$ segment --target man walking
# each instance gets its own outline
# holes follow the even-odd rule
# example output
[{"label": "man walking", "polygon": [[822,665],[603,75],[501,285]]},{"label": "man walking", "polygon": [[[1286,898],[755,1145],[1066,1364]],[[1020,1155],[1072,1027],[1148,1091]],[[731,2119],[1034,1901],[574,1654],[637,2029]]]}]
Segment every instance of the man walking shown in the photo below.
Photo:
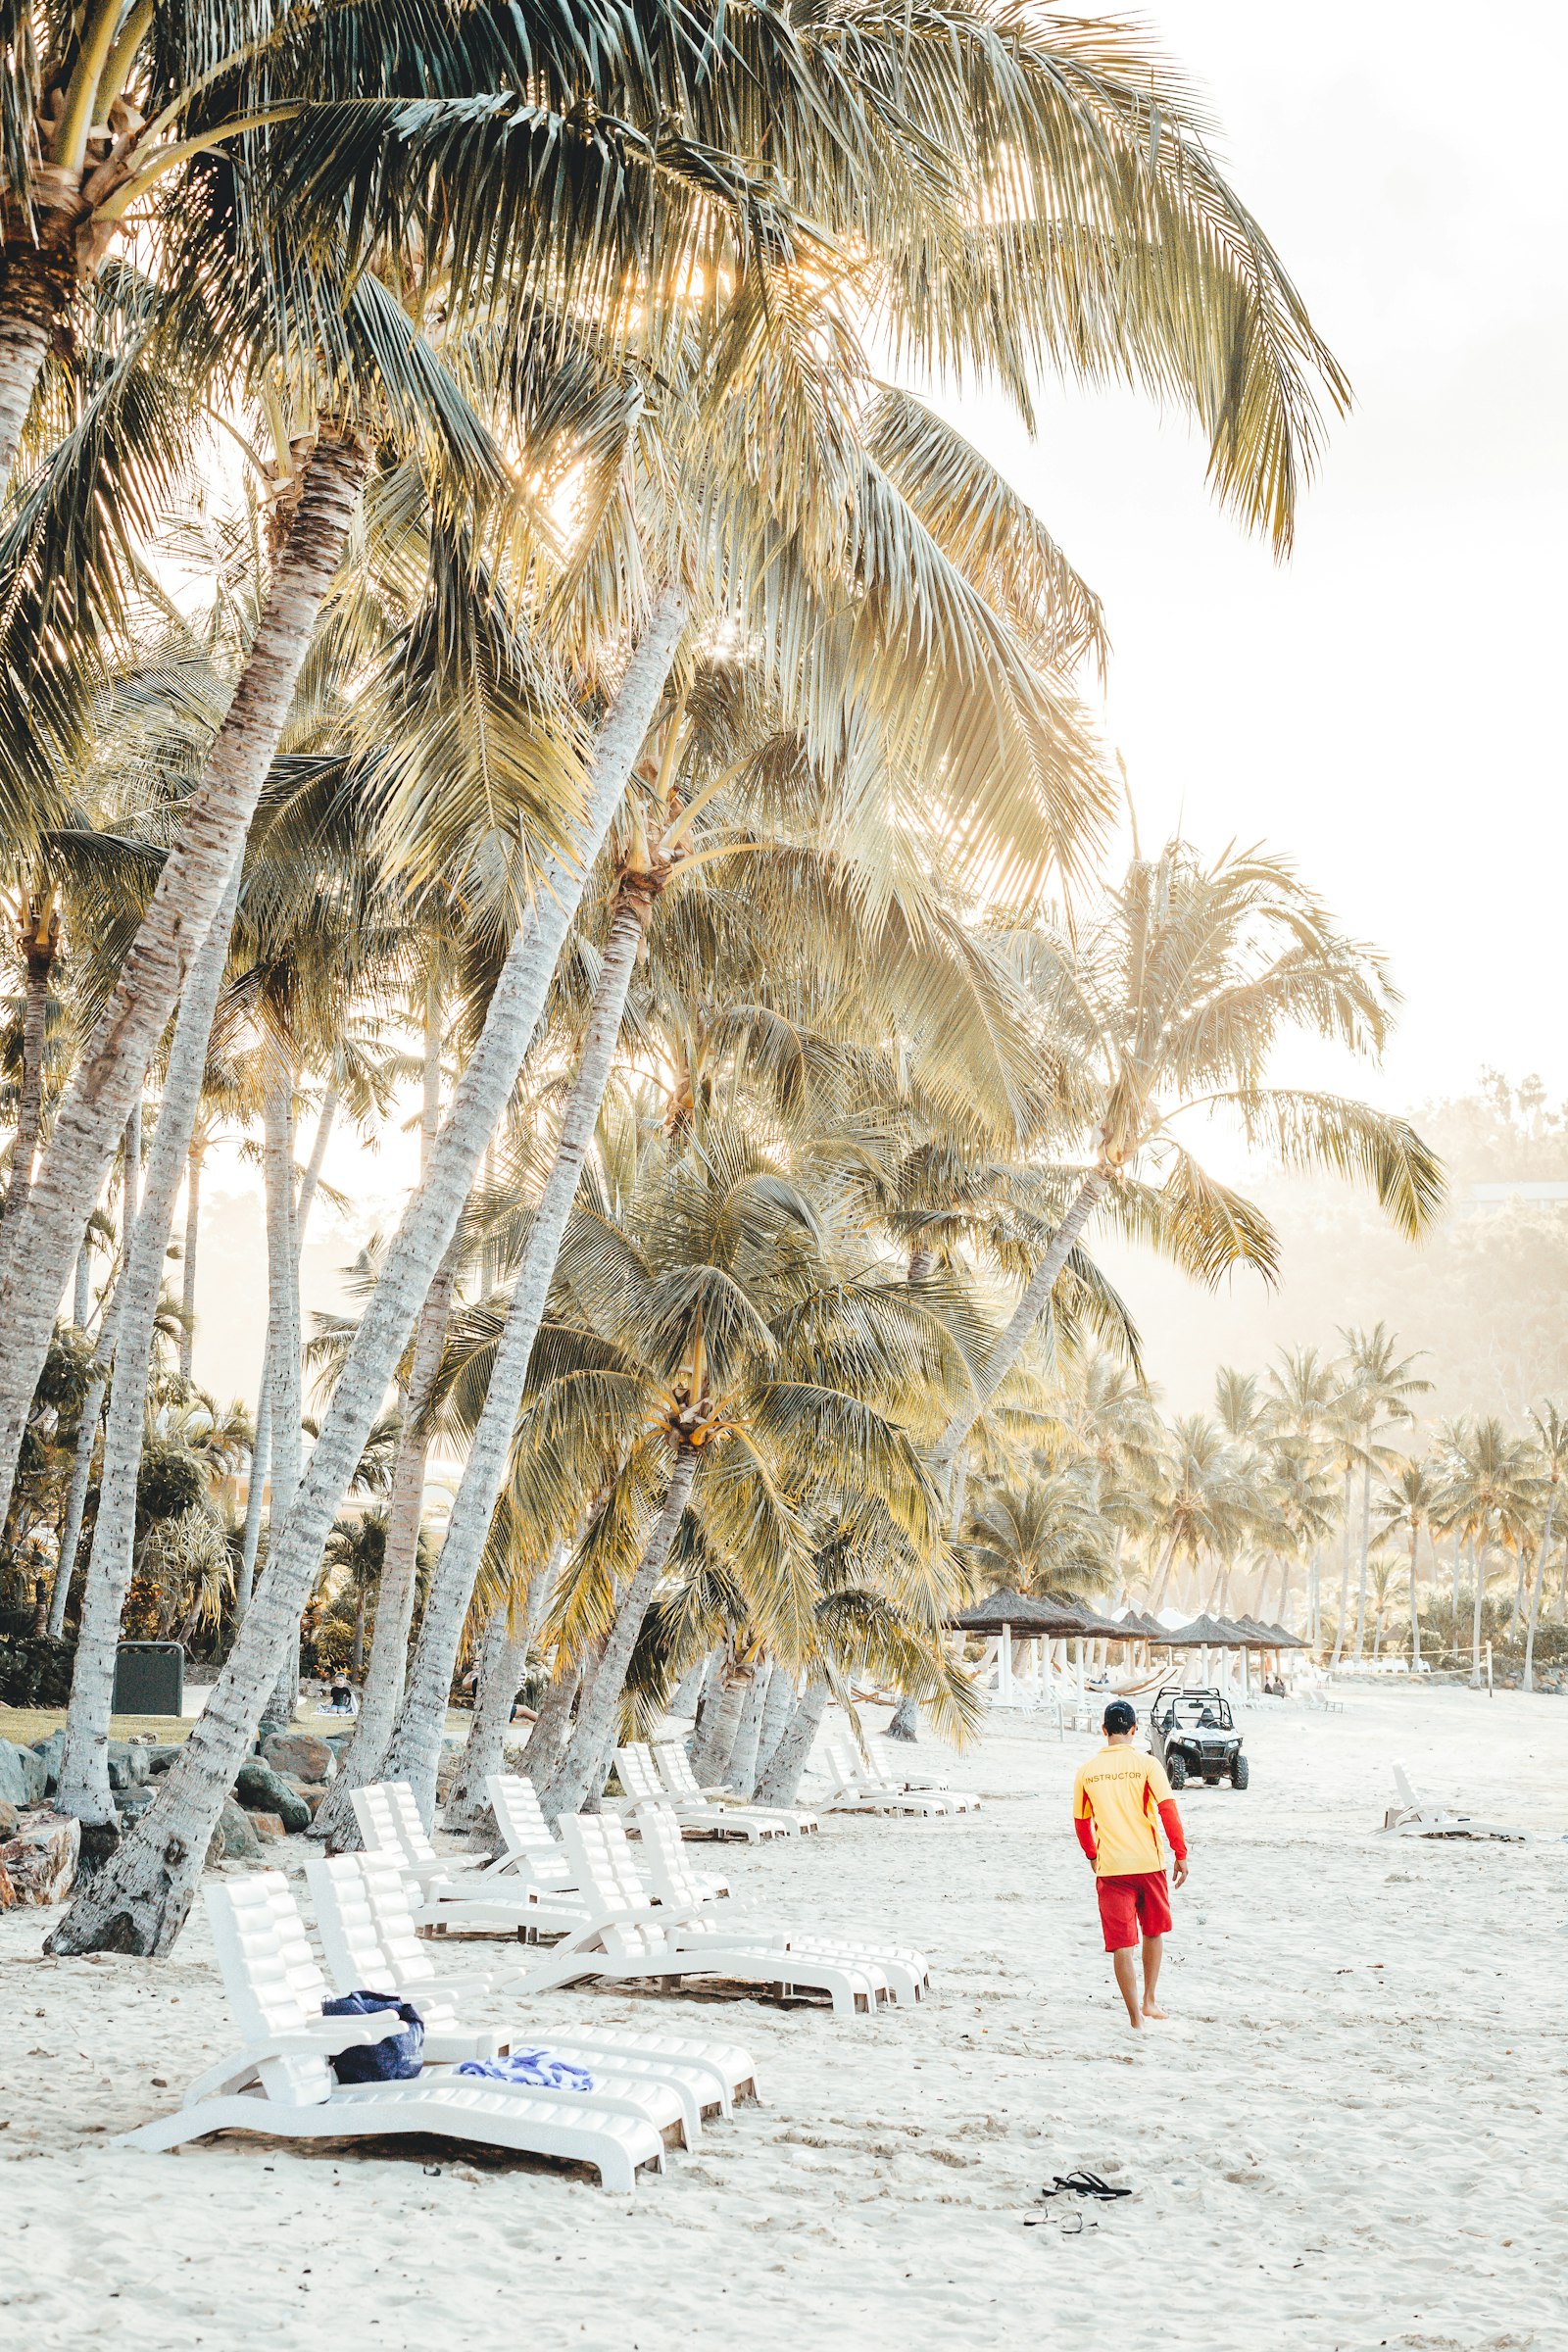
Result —
[{"label": "man walking", "polygon": [[[1181,1886],[1188,1876],[1187,1847],[1181,1820],[1162,1764],[1155,1758],[1133,1747],[1138,1716],[1129,1701],[1116,1699],[1103,1712],[1106,1746],[1077,1770],[1074,1787],[1074,1821],[1079,1842],[1095,1873],[1105,1948],[1112,1956],[1115,1976],[1133,2030],[1141,2030],[1146,2019],[1163,2017],[1155,1997],[1165,1935],[1173,1925],[1159,1830],[1162,1826],[1173,1858],[1175,1885]],[[1135,1954],[1142,1939],[1142,1989]]]}]

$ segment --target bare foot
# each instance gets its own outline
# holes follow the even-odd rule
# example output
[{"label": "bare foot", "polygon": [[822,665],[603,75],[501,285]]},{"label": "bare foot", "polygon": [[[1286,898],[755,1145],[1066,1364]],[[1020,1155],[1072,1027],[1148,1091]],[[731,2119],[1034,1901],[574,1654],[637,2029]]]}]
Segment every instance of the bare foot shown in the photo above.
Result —
[{"label": "bare foot", "polygon": [[1168,2014],[1152,2002],[1146,2000],[1143,2006],[1143,2017],[1147,2019],[1161,2020],[1165,2019]]},{"label": "bare foot", "polygon": [[1129,2011],[1129,2024],[1133,2031],[1142,2031],[1143,2019],[1137,2012]]}]

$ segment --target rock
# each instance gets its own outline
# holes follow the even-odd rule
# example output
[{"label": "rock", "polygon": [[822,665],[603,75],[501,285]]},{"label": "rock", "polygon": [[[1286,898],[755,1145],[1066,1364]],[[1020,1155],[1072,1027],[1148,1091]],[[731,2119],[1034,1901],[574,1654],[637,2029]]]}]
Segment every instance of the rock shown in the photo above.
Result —
[{"label": "rock", "polygon": [[249,1813],[248,1818],[259,1838],[267,1840],[283,1840],[288,1834],[283,1820],[278,1814],[259,1810]]},{"label": "rock", "polygon": [[58,1791],[60,1766],[65,1744],[65,1734],[63,1727],[34,1744],[30,1753],[42,1760],[44,1775],[43,1794],[52,1795]]},{"label": "rock", "polygon": [[326,1791],[324,1786],[306,1783],[289,1776],[284,1776],[288,1788],[308,1808],[313,1821],[325,1795]]},{"label": "rock", "polygon": [[133,1825],[148,1811],[156,1800],[156,1792],[149,1788],[134,1787],[115,1796],[116,1807],[122,1827]]},{"label": "rock", "polygon": [[155,1778],[167,1773],[183,1751],[183,1743],[170,1744],[152,1744],[145,1751],[149,1776]]},{"label": "rock", "polygon": [[[112,1788],[127,1788],[145,1786],[149,1778],[149,1768],[146,1749],[138,1743],[111,1740],[107,1749]],[[124,1776],[118,1781],[115,1776],[117,1769]]]},{"label": "rock", "polygon": [[255,1863],[262,1857],[262,1844],[255,1828],[255,1818],[231,1797],[226,1799],[210,1842],[207,1857],[208,1868],[223,1859]]},{"label": "rock", "polygon": [[242,1805],[254,1813],[265,1811],[278,1816],[288,1831],[304,1831],[311,1821],[311,1810],[273,1768],[261,1756],[246,1757],[236,1776],[235,1791]]},{"label": "rock", "polygon": [[20,1809],[41,1802],[47,1792],[45,1766],[37,1750],[0,1740],[0,1798]]},{"label": "rock", "polygon": [[307,1732],[291,1731],[271,1735],[262,1742],[262,1757],[286,1779],[314,1786],[326,1783],[336,1771],[335,1758],[327,1741]]},{"label": "rock", "polygon": [[21,1816],[18,1806],[7,1800],[0,1800],[0,1839],[8,1838],[16,1835],[20,1826]]},{"label": "rock", "polygon": [[75,1883],[81,1827],[74,1819],[41,1806],[23,1814],[17,1834],[0,1842],[0,1908],[47,1906],[66,1899]]}]

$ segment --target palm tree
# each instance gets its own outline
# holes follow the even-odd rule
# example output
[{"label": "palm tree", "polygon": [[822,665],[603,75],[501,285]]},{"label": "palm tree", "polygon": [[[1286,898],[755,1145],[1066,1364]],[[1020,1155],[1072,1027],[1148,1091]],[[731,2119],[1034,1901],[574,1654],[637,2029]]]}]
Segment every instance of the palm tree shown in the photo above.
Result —
[{"label": "palm tree", "polygon": [[1430,1392],[1431,1383],[1412,1374],[1413,1358],[1397,1359],[1396,1339],[1380,1321],[1371,1332],[1343,1331],[1351,1389],[1361,1429],[1362,1515],[1360,1579],[1357,1597],[1355,1655],[1361,1657],[1364,1642],[1368,1562],[1371,1535],[1371,1477],[1374,1466],[1390,1467],[1388,1452],[1376,1443],[1381,1431],[1394,1424],[1413,1420],[1409,1398]]},{"label": "palm tree", "polygon": [[[785,368],[761,325],[811,297],[851,336],[850,312],[872,291],[897,332],[1024,380],[1024,362],[1056,347],[1062,294],[1077,312],[1073,365],[1112,365],[1181,388],[1209,428],[1215,484],[1283,545],[1316,430],[1311,374],[1344,391],[1271,253],[1210,168],[1176,96],[1154,136],[1153,76],[1087,44],[1066,74],[1051,46],[952,16],[858,44],[854,78],[822,50],[795,48],[778,77],[718,48],[684,94],[705,118],[703,226],[680,209],[681,268],[628,245],[608,283],[614,311],[663,326],[672,283],[687,335],[696,257],[717,328],[712,349],[744,396],[711,412],[737,465],[773,437],[800,486],[756,537],[756,619],[773,618],[780,646],[819,648],[805,681],[818,744],[840,744],[843,678],[906,704],[911,765],[935,756],[951,806],[973,808],[996,789],[988,710],[1019,757],[1003,763],[1017,836],[1077,837],[1098,786],[1075,721],[1025,662],[1021,620],[962,606],[963,677],[950,598],[926,593],[944,532],[974,542],[973,519],[941,489],[916,567],[881,563],[897,452],[870,414],[861,458],[843,402],[798,335]],[[662,583],[599,738],[585,822],[542,873],[453,1102],[423,1194],[411,1205],[334,1397],[293,1511],[271,1537],[269,1575],[202,1724],[159,1800],[156,1832],[132,1839],[60,1931],[61,1949],[104,1933],[148,1947],[172,1940],[188,1904],[200,1822],[216,1813],[372,1413],[454,1229],[476,1164],[514,1081],[582,885],[655,712],[687,614],[687,595],[666,547],[652,577]],[[570,279],[578,249],[548,251],[562,215],[495,201],[515,126],[535,120],[535,102],[475,110],[472,88],[495,89],[490,54],[465,93],[456,71],[416,104],[319,117],[309,139],[292,130],[281,211],[339,220],[354,190],[378,198],[346,207],[372,250],[394,218],[448,273],[451,315],[463,317],[481,273],[537,318],[544,259]],[[830,262],[754,184],[743,162],[715,182],[713,157],[744,158],[789,152],[791,193],[857,262]],[[128,1035],[126,1058],[148,1052],[178,986],[177,956],[153,969],[167,901],[132,976],[148,1036]],[[594,531],[595,564],[578,573],[610,591],[615,622],[641,617],[624,594],[624,542]],[[103,1147],[88,1118],[53,1188],[57,1223]],[[932,146],[885,141],[882,91],[896,81],[916,129],[927,115]],[[824,571],[841,574],[834,628],[802,637],[803,591],[822,589]],[[933,233],[966,258],[938,295],[911,257]],[[467,179],[430,168],[458,106],[469,130]],[[663,88],[641,100],[655,151],[679,139]],[[627,158],[610,109],[587,153],[624,177]],[[816,531],[823,499],[850,514],[854,561]],[[737,584],[748,546],[725,525],[710,552],[721,576]],[[77,1087],[84,1101],[111,1102],[122,1080],[102,1055]],[[1005,694],[974,697],[972,648],[978,628]],[[232,842],[246,815],[239,791],[224,797],[218,831]],[[552,88],[557,53],[542,31],[531,86]],[[946,146],[964,156],[964,174],[909,167]],[[979,553],[1009,596],[1004,532]],[[1063,240],[1059,225],[1092,193],[1085,238]],[[760,142],[755,106],[763,83],[778,111]],[[1146,252],[1148,278],[1127,278],[1127,250]],[[619,74],[622,52],[609,32],[598,54]],[[1003,186],[1027,192],[1024,210],[991,201]],[[1147,236],[1149,198],[1156,198],[1160,232]],[[0,1381],[0,1459],[9,1424]],[[24,1404],[34,1372],[18,1360]],[[966,78],[952,78],[956,39]]]},{"label": "palm tree", "polygon": [[1568,1461],[1568,1422],[1549,1401],[1538,1410],[1532,1410],[1530,1417],[1536,1433],[1536,1453],[1546,1483],[1546,1496],[1537,1559],[1531,1584],[1522,1687],[1527,1690],[1533,1690],[1534,1648],[1545,1572],[1556,1524],[1559,1486]]},{"label": "palm tree", "polygon": [[1536,1491],[1530,1446],[1510,1438],[1495,1415],[1460,1427],[1454,1434],[1453,1451],[1444,1492],[1444,1512],[1449,1523],[1463,1529],[1469,1544],[1473,1565],[1471,1688],[1480,1688],[1483,1680],[1481,1649],[1488,1554],[1494,1544],[1522,1542],[1528,1532]]},{"label": "palm tree", "polygon": [[1152,1566],[1149,1607],[1155,1613],[1162,1607],[1174,1564],[1184,1556],[1196,1580],[1199,1560],[1205,1550],[1219,1551],[1236,1539],[1241,1498],[1238,1452],[1230,1438],[1203,1414],[1180,1418],[1168,1432],[1166,1461],[1155,1507],[1154,1537],[1164,1544],[1157,1566]]},{"label": "palm tree", "polygon": [[1277,1241],[1260,1211],[1207,1174],[1177,1135],[1178,1123],[1202,1113],[1233,1113],[1250,1142],[1270,1144],[1290,1166],[1324,1166],[1368,1182],[1400,1231],[1414,1239],[1429,1225],[1444,1196],[1440,1165],[1407,1123],[1344,1097],[1269,1086],[1267,1055],[1281,1034],[1302,1027],[1366,1054],[1380,1050],[1394,999],[1377,957],[1341,936],[1319,904],[1278,858],[1229,855],[1205,868],[1185,845],[1172,842],[1156,860],[1135,858],[1119,889],[1101,892],[1092,909],[1018,935],[1019,966],[1040,1001],[1046,1033],[1060,1055],[1062,1132],[1091,1148],[1091,1159],[1075,1173],[1062,1216],[966,1404],[950,1420],[935,1460],[945,1477],[975,1419],[1010,1368],[1050,1299],[1068,1255],[1098,1211],[1163,1243],[1191,1272],[1211,1283],[1236,1262],[1250,1262],[1269,1278],[1277,1265]]},{"label": "palm tree", "polygon": [[1422,1530],[1427,1529],[1430,1541],[1434,1511],[1442,1508],[1442,1489],[1436,1469],[1429,1462],[1406,1462],[1385,1486],[1378,1505],[1381,1533],[1393,1534],[1404,1529],[1409,1538],[1408,1585],[1409,1589],[1412,1667],[1419,1669],[1422,1663],[1419,1601],[1419,1543]]}]

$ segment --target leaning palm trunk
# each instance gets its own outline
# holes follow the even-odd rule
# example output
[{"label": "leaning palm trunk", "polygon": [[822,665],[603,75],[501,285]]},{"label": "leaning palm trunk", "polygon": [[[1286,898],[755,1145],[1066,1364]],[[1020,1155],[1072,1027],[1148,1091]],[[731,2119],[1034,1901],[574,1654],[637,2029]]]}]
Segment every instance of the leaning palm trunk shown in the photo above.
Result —
[{"label": "leaning palm trunk", "polygon": [[99,1504],[84,1589],[60,1774],[58,1808],[96,1828],[113,1828],[117,1820],[108,1774],[111,1703],[122,1614],[132,1571],[137,1489],[144,1440],[147,1392],[163,1274],[173,1213],[200,1102],[211,1028],[220,993],[239,889],[237,865],[207,938],[194,960],[175,1025],[143,1199],[117,1297],[116,1366],[105,1432]]},{"label": "leaning palm trunk", "polygon": [[493,1818],[486,1788],[488,1778],[502,1770],[506,1735],[534,1634],[547,1596],[565,1557],[566,1545],[560,1542],[528,1583],[521,1610],[514,1613],[508,1598],[496,1606],[480,1643],[480,1662],[470,1733],[443,1811],[447,1829],[473,1832],[492,1826]]},{"label": "leaning palm trunk", "polygon": [[756,1757],[750,1783],[739,1789],[743,1796],[753,1797],[767,1774],[796,1704],[796,1690],[790,1675],[781,1664],[775,1664],[768,1685],[766,1699],[759,1734]]},{"label": "leaning palm trunk", "polygon": [[755,1679],[753,1668],[737,1666],[730,1667],[722,1674],[714,1703],[706,1711],[700,1739],[695,1742],[692,1757],[693,1774],[702,1788],[727,1787],[730,1762]]},{"label": "leaning palm trunk", "polygon": [[1531,1585],[1522,1687],[1527,1692],[1534,1690],[1533,1670],[1534,1650],[1546,1565],[1552,1540],[1556,1509],[1558,1489],[1554,1478],[1550,1487],[1543,1533]]},{"label": "leaning palm trunk", "polygon": [[570,1737],[572,1708],[582,1680],[580,1664],[558,1659],[550,1683],[523,1754],[522,1773],[541,1792],[552,1785],[561,1768]]},{"label": "leaning palm trunk", "polygon": [[43,1085],[43,1062],[49,990],[49,964],[29,955],[26,961],[21,1086],[10,1184],[5,1204],[6,1217],[18,1216],[24,1209],[31,1188],[33,1167],[41,1124]]},{"label": "leaning palm trunk", "polygon": [[578,828],[575,858],[546,858],[531,908],[502,966],[478,1040],[456,1089],[425,1184],[409,1203],[348,1354],[294,1507],[270,1539],[268,1571],[211,1697],[154,1804],[60,1925],[51,1943],[62,1952],[110,1947],[157,1955],[172,1948],[187,1914],[208,1842],[286,1645],[297,1637],[298,1616],[331,1526],[434,1273],[452,1239],[487,1141],[509,1103],[585,883],[662,692],[689,609],[683,593],[669,590],[660,601],[599,737],[584,820]]},{"label": "leaning palm trunk", "polygon": [[424,1611],[402,1712],[386,1753],[385,1778],[408,1780],[426,1818],[432,1809],[445,1710],[463,1631],[509,1458],[530,1361],[585,1158],[600,1116],[616,1050],[630,981],[646,928],[651,892],[630,878],[611,924],[577,1073],[566,1103],[557,1150],[527,1232],[522,1259]]},{"label": "leaning palm trunk", "polygon": [[749,1796],[756,1780],[762,1722],[775,1670],[765,1662],[754,1674],[724,1774],[724,1784],[743,1797]]},{"label": "leaning palm trunk", "polygon": [[253,1594],[264,1500],[270,1460],[270,1423],[271,1413],[270,1384],[270,1333],[264,1353],[261,1387],[251,1447],[246,1508],[236,1584],[234,1617],[236,1627],[246,1616]]},{"label": "leaning palm trunk", "polygon": [[766,1806],[787,1805],[794,1802],[831,1695],[827,1681],[819,1679],[810,1682],[799,1701],[756,1788],[757,1803]]},{"label": "leaning palm trunk", "polygon": [[540,1800],[550,1818],[578,1811],[589,1793],[597,1794],[604,1782],[596,1779],[616,1723],[626,1676],[641,1628],[689,1499],[699,1460],[697,1448],[680,1442],[665,1499],[655,1522],[644,1552],[622,1597],[593,1682],[560,1772]]},{"label": "leaning palm trunk", "polygon": [[886,1737],[908,1743],[918,1743],[919,1700],[914,1692],[906,1691],[900,1698],[886,1730]]},{"label": "leaning palm trunk", "polygon": [[57,1111],[49,1149],[24,1212],[0,1225],[0,1322],[8,1336],[0,1367],[0,1495],[10,1495],[24,1428],[73,1257],[119,1134],[140,1094],[143,1077],[237,861],[357,506],[368,457],[357,440],[327,436],[319,441],[308,466],[302,498],[278,561],[243,677],[208,758],[201,784],[182,808],[180,839],[168,858],[103,1016],[79,1058]]},{"label": "leaning palm trunk", "polygon": [[1473,1597],[1470,1688],[1480,1688],[1483,1679],[1481,1654],[1486,1577],[1485,1569],[1487,1546],[1484,1536],[1473,1544]]},{"label": "leaning palm trunk", "polygon": [[[298,1240],[296,1231],[291,1073],[279,1057],[269,1077],[264,1098],[264,1154],[271,1338],[268,1365],[271,1438],[269,1530],[270,1561],[272,1532],[287,1515],[300,1482],[303,1442],[301,1368],[301,1327]],[[262,1716],[265,1728],[286,1729],[297,1704],[298,1618],[292,1640],[279,1662],[277,1678]]]},{"label": "leaning palm trunk", "polygon": [[1108,1186],[1108,1177],[1098,1168],[1084,1177],[1008,1322],[992,1350],[970,1399],[953,1416],[932,1457],[932,1467],[939,1485],[945,1487],[964,1440],[1014,1365],[1038,1320],[1049,1305],[1057,1280]]},{"label": "leaning palm trunk", "polygon": [[363,1841],[352,1804],[353,1791],[379,1778],[403,1698],[416,1587],[428,1443],[425,1419],[441,1365],[456,1277],[456,1244],[445,1255],[420,1313],[404,1404],[388,1506],[387,1533],[368,1672],[363,1688],[358,1725],[338,1774],[311,1825],[309,1836],[328,1842],[332,1851],[358,1850]]},{"label": "leaning palm trunk", "polygon": [[186,1201],[181,1248],[182,1271],[181,1321],[178,1355],[180,1376],[188,1382],[192,1376],[202,1169],[206,1145],[203,1139],[192,1141],[187,1156]]},{"label": "leaning palm trunk", "polygon": [[1409,1591],[1409,1608],[1411,1632],[1411,1658],[1413,1670],[1419,1670],[1422,1663],[1420,1614],[1418,1581],[1419,1523],[1412,1518],[1410,1544]]}]

